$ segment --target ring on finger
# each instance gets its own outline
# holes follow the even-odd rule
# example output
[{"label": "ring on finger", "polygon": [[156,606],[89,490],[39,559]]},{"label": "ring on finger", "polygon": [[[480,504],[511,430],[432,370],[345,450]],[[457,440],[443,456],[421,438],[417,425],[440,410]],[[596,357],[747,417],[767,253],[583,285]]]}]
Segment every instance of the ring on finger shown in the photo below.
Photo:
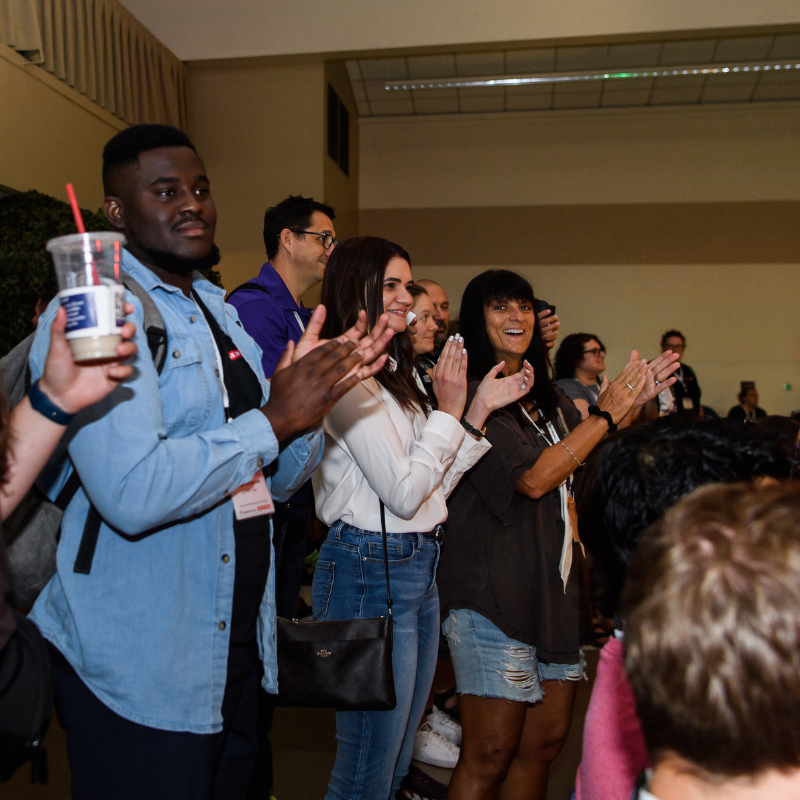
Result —
[{"label": "ring on finger", "polygon": [[660,386],[661,384],[661,383],[657,378],[655,381],[656,386]]},{"label": "ring on finger", "polygon": [[632,386],[628,383],[626,383],[627,389],[628,387],[630,391],[634,391],[634,387]]}]

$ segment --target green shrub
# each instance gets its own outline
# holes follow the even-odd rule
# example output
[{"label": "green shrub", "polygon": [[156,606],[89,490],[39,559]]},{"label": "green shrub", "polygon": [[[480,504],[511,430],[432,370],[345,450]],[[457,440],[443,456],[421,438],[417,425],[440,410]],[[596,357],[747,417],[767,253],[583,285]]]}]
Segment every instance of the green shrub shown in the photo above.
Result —
[{"label": "green shrub", "polygon": [[[0,198],[0,289],[4,311],[0,316],[0,356],[4,355],[33,330],[32,319],[38,298],[55,292],[57,288],[55,274],[50,255],[44,247],[50,238],[77,232],[69,204],[35,191]],[[81,210],[87,231],[110,230],[101,208],[97,213]],[[215,270],[209,270],[205,274],[216,286],[221,286],[220,274]]]}]

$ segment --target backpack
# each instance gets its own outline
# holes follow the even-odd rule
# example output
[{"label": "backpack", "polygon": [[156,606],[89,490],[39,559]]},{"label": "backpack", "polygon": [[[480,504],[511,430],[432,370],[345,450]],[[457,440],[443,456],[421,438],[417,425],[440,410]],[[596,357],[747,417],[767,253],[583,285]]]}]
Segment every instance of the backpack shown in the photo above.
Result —
[{"label": "backpack", "polygon": [[[11,580],[10,604],[16,608],[30,609],[38,595],[56,571],[56,554],[62,516],[80,486],[80,479],[74,469],[55,501],[50,501],[35,485],[27,494],[16,509],[3,523],[3,532],[10,566]],[[151,297],[138,282],[125,272],[120,272],[121,282],[142,303],[144,314],[144,328],[152,358],[160,375],[167,357],[167,336],[162,317]],[[30,334],[0,361],[0,365],[12,408],[24,398],[31,384],[29,358],[34,334]],[[91,506],[74,569],[87,575],[90,571],[101,520],[93,506]]]},{"label": "backpack", "polygon": [[[53,677],[47,645],[35,624],[15,611],[16,630],[0,653],[0,782],[8,781],[15,770],[30,758],[32,782],[47,783],[46,754],[41,742],[49,725],[53,700]],[[11,577],[10,604],[22,608],[29,608],[56,570],[55,558],[63,513],[81,484],[75,469],[53,503],[34,486],[2,527],[9,543],[8,552]],[[150,350],[159,375],[163,369],[167,352],[167,336],[162,318],[152,299],[134,279],[123,271],[121,275],[122,283],[141,301],[144,312],[144,327]],[[0,361],[12,405],[19,404],[30,387],[30,371],[28,363],[33,337],[32,333]],[[101,521],[95,508],[91,505],[75,566],[76,571],[89,572]]]}]

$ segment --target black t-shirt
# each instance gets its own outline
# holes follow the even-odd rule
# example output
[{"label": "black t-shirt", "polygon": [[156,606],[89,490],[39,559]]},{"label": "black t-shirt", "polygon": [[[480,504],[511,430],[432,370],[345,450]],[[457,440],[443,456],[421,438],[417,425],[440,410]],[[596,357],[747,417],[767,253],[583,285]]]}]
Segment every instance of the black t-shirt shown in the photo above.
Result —
[{"label": "black t-shirt", "polygon": [[[266,585],[270,563],[270,525],[268,515],[238,521],[234,515],[235,557],[235,576],[228,663],[228,681],[240,680],[250,675],[258,662],[257,629],[258,613]],[[230,406],[228,410],[231,419],[261,405],[262,391],[257,377],[244,358],[240,356],[234,343],[222,330],[216,320],[194,292],[193,297],[205,316],[217,345],[223,364],[223,378],[229,397]]]},{"label": "black t-shirt", "polygon": [[[536,647],[539,658],[544,662],[577,663],[580,646],[591,641],[589,606],[583,575],[583,561],[579,545],[574,545],[572,566],[565,593],[559,569],[564,533],[559,489],[554,489],[536,501],[515,491],[516,482],[550,446],[524,418],[505,408],[491,414],[486,425],[486,437],[493,447],[462,479],[448,500],[448,517],[437,576],[442,618],[451,609],[467,608],[483,615],[510,637]],[[559,407],[569,430],[580,424],[581,417],[574,405],[559,389]],[[467,404],[473,399],[478,381],[469,383]]]}]

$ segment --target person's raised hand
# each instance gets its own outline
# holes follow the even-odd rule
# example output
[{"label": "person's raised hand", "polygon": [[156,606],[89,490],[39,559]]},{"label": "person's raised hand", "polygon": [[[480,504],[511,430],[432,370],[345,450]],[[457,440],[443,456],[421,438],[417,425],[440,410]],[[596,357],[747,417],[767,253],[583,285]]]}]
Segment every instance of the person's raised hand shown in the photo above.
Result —
[{"label": "person's raised hand", "polygon": [[609,383],[608,378],[603,375],[597,405],[601,410],[609,412],[615,424],[619,423],[631,409],[634,403],[644,388],[646,381],[647,364],[646,360],[638,358],[638,352],[633,350],[625,368],[615,380]]},{"label": "person's raised hand", "polygon": [[366,356],[355,341],[334,339],[318,345],[304,356],[291,362],[297,351],[292,342],[281,360],[281,368],[273,374],[268,402],[261,409],[270,422],[276,438],[280,441],[319,422],[337,402],[361,380],[363,371],[376,372],[384,366],[387,358],[385,354],[378,357],[368,367],[360,367]]},{"label": "person's raised hand", "polygon": [[537,313],[543,338],[548,349],[552,349],[555,344],[560,326],[560,322],[558,316],[553,313],[549,307]]},{"label": "person's raised hand", "polygon": [[[368,331],[367,313],[363,310],[359,312],[356,324],[335,339],[341,343],[352,340],[363,355],[362,361],[353,368],[352,374],[357,374],[360,380],[372,376],[382,367],[384,362],[376,366],[376,360],[383,352],[394,333],[388,326],[388,315],[383,314],[371,331]],[[276,367],[275,372],[301,359],[315,349],[330,341],[319,337],[326,317],[326,307],[320,303],[315,309],[303,335],[293,348],[288,360],[286,351]]]},{"label": "person's raised hand", "polygon": [[[51,326],[50,344],[42,376],[39,380],[39,387],[54,404],[68,413],[73,414],[101,400],[133,373],[133,366],[121,363],[137,353],[137,345],[131,340],[135,333],[135,325],[127,321],[120,330],[122,341],[116,347],[117,357],[92,364],[76,363],[65,335],[67,316],[64,308],[59,308]],[[131,314],[134,310],[131,304],[125,302],[125,314]]]},{"label": "person's raised hand", "polygon": [[477,428],[482,428],[489,414],[498,409],[519,400],[530,391],[534,382],[534,371],[529,362],[524,361],[520,370],[515,374],[498,379],[497,376],[505,365],[504,360],[491,369],[480,383],[465,417],[470,424]]},{"label": "person's raised hand", "polygon": [[672,351],[667,350],[648,364],[646,372],[646,380],[644,388],[634,403],[633,407],[638,408],[654,398],[661,392],[676,382],[677,378],[672,374],[680,368],[679,362],[680,356]]},{"label": "person's raised hand", "polygon": [[467,355],[463,345],[463,339],[457,334],[450,337],[445,344],[440,357],[433,371],[432,380],[433,390],[437,400],[439,411],[450,414],[460,421],[462,417],[466,401],[467,389],[466,371],[467,367]]}]

